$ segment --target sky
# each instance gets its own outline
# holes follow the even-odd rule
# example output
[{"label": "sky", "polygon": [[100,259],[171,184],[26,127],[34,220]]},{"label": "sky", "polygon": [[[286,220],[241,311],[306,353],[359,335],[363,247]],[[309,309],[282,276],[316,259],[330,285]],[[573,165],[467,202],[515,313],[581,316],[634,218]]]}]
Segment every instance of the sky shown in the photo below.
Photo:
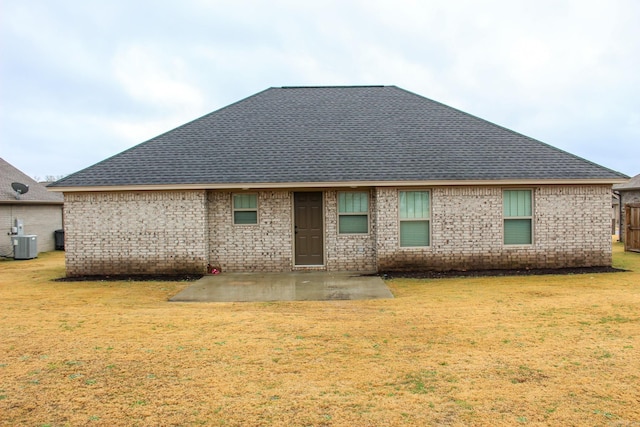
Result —
[{"label": "sky", "polygon": [[461,110],[539,140],[629,176],[640,174],[640,1],[634,0],[371,0],[311,1],[289,0],[250,1],[184,0],[0,0],[0,156],[29,176],[39,179],[66,176],[183,124],[270,87],[342,85],[394,85]]}]

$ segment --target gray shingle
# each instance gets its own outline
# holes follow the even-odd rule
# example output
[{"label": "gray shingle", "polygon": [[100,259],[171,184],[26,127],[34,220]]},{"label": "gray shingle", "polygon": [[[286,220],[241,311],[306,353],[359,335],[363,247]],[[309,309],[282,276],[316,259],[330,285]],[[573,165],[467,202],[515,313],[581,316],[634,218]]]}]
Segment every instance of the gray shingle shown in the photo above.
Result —
[{"label": "gray shingle", "polygon": [[619,180],[623,175],[533,139],[394,86],[358,86],[354,87],[295,87],[271,88],[193,121],[65,178],[52,185],[56,187],[201,184],[327,182],[360,181],[496,180],[525,179],[548,180],[559,179],[580,180],[584,179]]},{"label": "gray shingle", "polygon": [[620,191],[629,191],[640,190],[640,174],[638,174],[633,177],[626,182],[624,183],[618,184],[613,186],[613,190]]},{"label": "gray shingle", "polygon": [[[1,158],[0,159],[0,203],[9,204],[36,204],[40,203],[53,204],[63,204],[63,195],[59,193],[54,193],[47,190],[45,186],[31,178]],[[29,186],[29,190],[26,194],[20,195],[18,200],[11,186],[12,182],[19,182]]]}]

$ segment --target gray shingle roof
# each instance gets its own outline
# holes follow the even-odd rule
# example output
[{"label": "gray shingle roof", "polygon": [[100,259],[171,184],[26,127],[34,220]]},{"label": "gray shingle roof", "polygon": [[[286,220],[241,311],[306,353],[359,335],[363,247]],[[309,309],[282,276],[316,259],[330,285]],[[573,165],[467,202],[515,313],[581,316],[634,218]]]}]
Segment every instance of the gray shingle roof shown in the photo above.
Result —
[{"label": "gray shingle roof", "polygon": [[[39,183],[22,172],[0,157],[0,204],[31,204],[44,203],[63,204],[63,195],[59,193],[55,193],[48,191],[44,185]],[[25,194],[19,196],[19,199],[16,198],[16,194],[10,185],[14,182],[18,182],[29,186],[29,191]]]},{"label": "gray shingle roof", "polygon": [[625,176],[530,138],[442,104],[393,86],[356,86],[352,87],[293,87],[271,88],[195,120],[58,181],[52,187],[208,184],[254,183],[427,181],[436,180],[518,180],[586,179],[619,180]]},{"label": "gray shingle roof", "polygon": [[630,179],[626,182],[621,184],[614,185],[612,189],[619,191],[628,191],[639,190],[640,188],[640,174],[638,174]]}]

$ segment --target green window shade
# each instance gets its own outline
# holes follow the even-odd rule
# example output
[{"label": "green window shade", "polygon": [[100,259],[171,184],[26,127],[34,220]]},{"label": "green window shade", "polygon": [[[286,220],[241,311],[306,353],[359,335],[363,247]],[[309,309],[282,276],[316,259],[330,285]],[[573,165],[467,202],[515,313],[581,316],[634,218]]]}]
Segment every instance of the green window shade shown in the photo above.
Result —
[{"label": "green window shade", "polygon": [[257,211],[234,211],[234,224],[257,224]]},{"label": "green window shade", "polygon": [[257,224],[257,194],[233,194],[233,218],[234,224],[244,225],[245,224]]},{"label": "green window shade", "polygon": [[236,194],[233,199],[234,203],[234,209],[257,209],[257,194]]},{"label": "green window shade", "polygon": [[531,219],[504,219],[504,244],[532,244],[532,224]]},{"label": "green window shade", "polygon": [[399,193],[400,201],[399,206],[401,219],[422,219],[420,218],[429,219],[429,192],[423,191],[402,191]]},{"label": "green window shade", "polygon": [[532,215],[532,203],[531,190],[505,190],[503,197],[504,217],[526,217]]},{"label": "green window shade", "polygon": [[430,208],[429,191],[399,191],[399,198],[400,232],[400,247],[416,247],[429,246],[430,242],[429,228]]},{"label": "green window shade", "polygon": [[504,245],[532,244],[532,190],[504,190],[503,195],[504,236]]},{"label": "green window shade", "polygon": [[365,192],[339,192],[338,195],[339,213],[368,213],[368,194]]},{"label": "green window shade", "polygon": [[368,192],[338,192],[338,232],[341,234],[364,234],[368,233]]},{"label": "green window shade", "polygon": [[339,218],[339,233],[352,234],[366,234],[368,231],[368,215],[341,215]]},{"label": "green window shade", "polygon": [[429,221],[402,221],[400,224],[400,247],[410,247],[429,246]]}]

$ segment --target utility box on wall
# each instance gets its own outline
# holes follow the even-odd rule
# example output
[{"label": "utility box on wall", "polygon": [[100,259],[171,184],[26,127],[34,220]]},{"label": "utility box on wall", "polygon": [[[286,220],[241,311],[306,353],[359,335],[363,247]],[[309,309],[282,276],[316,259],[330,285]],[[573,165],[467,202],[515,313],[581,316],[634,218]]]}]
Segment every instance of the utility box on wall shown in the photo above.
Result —
[{"label": "utility box on wall", "polygon": [[11,237],[14,250],[14,259],[18,260],[31,259],[36,258],[38,254],[37,247],[37,235],[18,235]]}]

